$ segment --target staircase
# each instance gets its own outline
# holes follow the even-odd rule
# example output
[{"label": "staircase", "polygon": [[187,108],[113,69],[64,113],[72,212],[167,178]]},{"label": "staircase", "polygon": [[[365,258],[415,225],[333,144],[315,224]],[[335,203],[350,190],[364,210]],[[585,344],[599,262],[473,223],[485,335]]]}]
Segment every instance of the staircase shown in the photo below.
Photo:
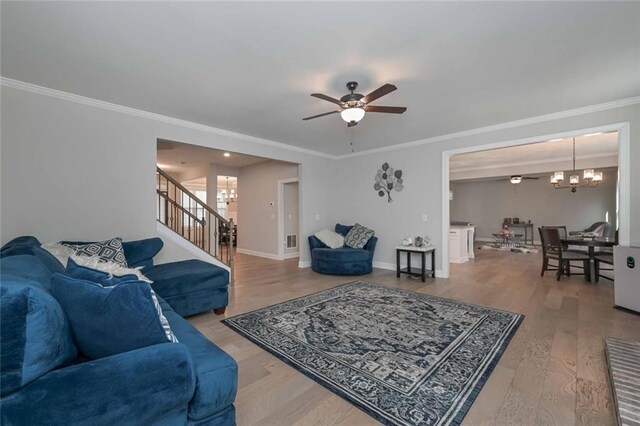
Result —
[{"label": "staircase", "polygon": [[233,248],[235,240],[235,228],[232,220],[227,220],[188,190],[172,177],[161,169],[157,167],[157,220],[177,234],[226,265],[230,268],[232,283],[234,278],[233,261]]}]

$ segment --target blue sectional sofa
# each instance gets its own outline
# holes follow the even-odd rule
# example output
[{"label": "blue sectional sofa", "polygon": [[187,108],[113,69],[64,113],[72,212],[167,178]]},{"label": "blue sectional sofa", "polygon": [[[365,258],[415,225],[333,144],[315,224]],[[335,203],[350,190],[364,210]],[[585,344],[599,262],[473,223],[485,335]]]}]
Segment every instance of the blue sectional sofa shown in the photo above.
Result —
[{"label": "blue sectional sofa", "polygon": [[[76,349],[66,316],[50,292],[51,275],[65,272],[65,268],[32,237],[21,237],[5,245],[0,251],[1,391],[0,411],[2,425],[235,425],[234,401],[237,388],[237,366],[236,361],[210,341],[181,316],[180,312],[192,312],[226,305],[227,297],[220,289],[214,291],[204,288],[204,265],[180,262],[176,270],[184,271],[181,276],[168,266],[161,265],[154,267],[152,259],[163,245],[156,239],[125,243],[125,254],[130,265],[145,266],[145,272],[164,283],[157,293],[164,314],[179,343],[164,343],[94,360],[87,359]],[[175,290],[178,288],[207,301],[199,305]],[[162,291],[175,301],[179,311],[162,299]],[[197,271],[194,277],[189,277],[189,271]],[[168,275],[176,282],[170,286]]]},{"label": "blue sectional sofa", "polygon": [[[312,270],[320,273],[332,275],[361,275],[371,273],[373,269],[372,264],[373,257],[377,240],[376,236],[371,237],[363,249],[354,249],[349,247],[345,247],[334,249],[329,248],[316,237],[312,235],[308,239],[311,252],[312,265]],[[335,232],[345,236],[353,226],[336,224],[335,228]]]}]

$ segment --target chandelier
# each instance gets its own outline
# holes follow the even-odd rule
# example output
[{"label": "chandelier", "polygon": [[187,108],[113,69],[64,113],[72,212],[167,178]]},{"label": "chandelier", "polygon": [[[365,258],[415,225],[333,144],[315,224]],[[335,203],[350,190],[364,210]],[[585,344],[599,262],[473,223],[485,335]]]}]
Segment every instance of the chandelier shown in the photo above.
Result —
[{"label": "chandelier", "polygon": [[554,189],[570,189],[572,193],[576,193],[578,187],[590,188],[597,187],[599,182],[603,180],[603,172],[592,169],[584,169],[583,174],[584,184],[580,184],[580,177],[576,170],[575,164],[576,160],[575,142],[575,138],[573,138],[573,151],[572,162],[573,166],[571,175],[569,177],[569,184],[562,187],[562,183],[564,180],[564,171],[555,171],[550,178],[550,183],[553,185]]},{"label": "chandelier", "polygon": [[226,180],[226,189],[222,189],[218,195],[218,202],[224,202],[228,205],[238,199],[238,195],[235,189],[231,188],[230,190],[229,185],[229,178],[227,175]]}]

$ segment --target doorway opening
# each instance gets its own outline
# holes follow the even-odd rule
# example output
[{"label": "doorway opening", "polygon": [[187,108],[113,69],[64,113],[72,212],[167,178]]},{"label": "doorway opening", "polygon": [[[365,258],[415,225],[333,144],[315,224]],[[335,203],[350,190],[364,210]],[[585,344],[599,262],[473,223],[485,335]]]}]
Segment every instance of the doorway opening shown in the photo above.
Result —
[{"label": "doorway opening", "polygon": [[[464,249],[486,243],[522,245],[530,244],[534,248],[539,242],[538,225],[563,225],[557,221],[571,221],[566,227],[579,232],[588,227],[587,222],[608,222],[617,232],[619,244],[628,244],[630,239],[630,168],[629,159],[630,139],[628,122],[597,127],[453,150],[443,152],[443,191],[442,195],[443,275],[449,277],[450,261],[465,262]],[[476,244],[465,245],[465,241],[449,241],[450,231],[459,227],[474,230],[466,236],[475,238]],[[579,186],[573,194],[569,182],[573,173],[571,145],[576,137],[576,172],[579,176]],[[517,231],[510,230],[512,239],[501,240],[504,225],[514,225]],[[551,175],[556,171],[564,171],[565,179],[554,186]],[[585,178],[591,175],[591,168],[604,178],[599,182]],[[515,241],[518,237],[524,240],[525,228],[528,241]],[[527,200],[529,193],[538,200]],[[458,254],[450,252],[453,248],[459,250]],[[580,202],[587,207],[579,208]]]}]

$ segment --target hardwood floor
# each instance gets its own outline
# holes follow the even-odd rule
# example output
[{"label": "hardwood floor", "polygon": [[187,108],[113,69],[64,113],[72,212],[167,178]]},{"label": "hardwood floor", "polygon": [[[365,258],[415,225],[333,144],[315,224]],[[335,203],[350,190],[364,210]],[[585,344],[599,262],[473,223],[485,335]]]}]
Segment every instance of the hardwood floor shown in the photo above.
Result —
[{"label": "hardwood floor", "polygon": [[[452,266],[451,279],[428,279],[426,283],[405,277],[396,278],[394,271],[374,270],[373,274],[361,277],[338,277],[316,274],[309,268],[297,269],[297,260],[275,261],[244,255],[236,256],[236,282],[232,288],[226,316],[231,316],[359,279],[376,283],[459,300],[525,314],[526,318],[464,420],[464,425],[615,425],[615,420],[605,364],[603,338],[610,336],[640,341],[640,316],[613,309],[613,285],[606,279],[597,284],[585,282],[582,276],[565,277],[558,283],[551,272],[540,278],[541,255],[504,252],[478,251],[475,261]],[[373,425],[378,423],[361,411],[274,357],[220,323],[223,317],[209,313],[189,318],[205,335],[235,358],[239,364],[239,388],[236,403],[238,425]]]}]

